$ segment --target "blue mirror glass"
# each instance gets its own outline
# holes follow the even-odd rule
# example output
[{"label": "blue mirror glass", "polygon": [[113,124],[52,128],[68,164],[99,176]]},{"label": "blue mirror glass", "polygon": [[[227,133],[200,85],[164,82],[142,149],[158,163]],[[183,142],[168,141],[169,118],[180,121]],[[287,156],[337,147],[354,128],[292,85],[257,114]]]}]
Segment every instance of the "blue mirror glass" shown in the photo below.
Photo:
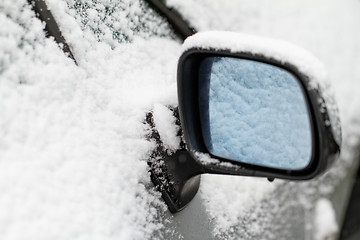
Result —
[{"label": "blue mirror glass", "polygon": [[304,94],[297,78],[290,72],[282,68],[269,64],[251,60],[226,57],[207,57],[202,61],[199,71],[199,103],[201,126],[204,140],[206,147],[210,153],[218,157],[255,165],[288,170],[300,170],[306,168],[310,163],[312,152],[312,135],[309,114]]}]

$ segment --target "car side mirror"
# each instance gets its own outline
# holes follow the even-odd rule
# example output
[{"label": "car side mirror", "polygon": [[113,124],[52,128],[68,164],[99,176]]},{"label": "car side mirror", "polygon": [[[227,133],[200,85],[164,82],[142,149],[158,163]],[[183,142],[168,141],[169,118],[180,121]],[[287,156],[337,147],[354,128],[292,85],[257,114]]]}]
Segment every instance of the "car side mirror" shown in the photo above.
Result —
[{"label": "car side mirror", "polygon": [[177,153],[169,162],[173,161],[170,175],[174,177],[178,190],[164,198],[173,212],[181,210],[196,193],[198,186],[194,181],[200,173],[209,173],[264,177],[271,179],[278,178],[294,180],[304,180],[314,178],[328,169],[340,153],[341,141],[341,129],[336,105],[325,83],[326,75],[321,63],[305,50],[282,41],[266,39],[238,33],[218,32],[197,33],[186,40],[183,46],[184,51],[179,60],[178,67],[178,91],[180,120],[188,152],[182,153],[189,167],[177,167],[181,153]]}]

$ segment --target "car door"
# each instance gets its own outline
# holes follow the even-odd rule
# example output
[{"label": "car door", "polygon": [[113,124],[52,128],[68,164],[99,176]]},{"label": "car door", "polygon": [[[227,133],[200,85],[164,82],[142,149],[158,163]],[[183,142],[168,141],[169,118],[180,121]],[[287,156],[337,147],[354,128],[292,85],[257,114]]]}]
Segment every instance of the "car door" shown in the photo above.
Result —
[{"label": "car door", "polygon": [[[358,60],[357,41],[358,35],[354,33],[356,27],[352,24],[359,21],[355,11],[360,6],[356,0],[341,4],[335,1],[313,3],[309,1],[293,2],[279,1],[268,3],[264,1],[241,1],[236,3],[232,1],[225,1],[220,4],[208,2],[197,5],[172,1],[168,1],[168,5],[179,10],[199,31],[214,29],[222,29],[234,31],[239,31],[288,40],[305,47],[310,50],[325,63],[329,72],[329,78],[338,101],[343,129],[343,146],[340,160],[329,173],[317,180],[304,183],[286,183],[271,190],[274,196],[265,196],[263,201],[270,207],[259,207],[268,210],[261,212],[267,216],[262,218],[253,217],[255,222],[267,221],[274,229],[268,234],[275,234],[274,238],[297,238],[302,239],[323,238],[315,233],[323,227],[331,232],[331,223],[321,220],[325,224],[315,225],[317,217],[326,216],[325,211],[321,211],[317,216],[316,210],[321,208],[322,202],[321,198],[329,199],[335,214],[337,223],[340,229],[343,220],[350,190],[359,163],[358,158],[358,117],[356,111],[349,110],[358,104],[358,97],[349,97],[357,95],[357,90],[348,90],[358,83],[358,74],[354,66]],[[207,198],[208,204],[219,210],[211,216],[220,223],[224,222],[219,213],[234,213],[234,208],[227,208],[230,202],[223,202],[212,199],[209,193]],[[336,58],[332,53],[333,49],[338,49]],[[332,20],[335,14],[342,17],[336,20]],[[222,9],[227,14],[220,14],[218,9]],[[226,226],[224,232],[229,231],[230,227]],[[272,224],[281,220],[283,224]],[[298,235],[291,235],[299,232],[305,233]],[[250,227],[250,232],[257,231]],[[269,206],[273,203],[279,207]],[[266,223],[258,225],[265,227]],[[237,191],[230,191],[230,195]],[[279,227],[283,230],[274,230]],[[255,210],[249,210],[252,214]],[[344,50],[347,48],[355,50]]]}]

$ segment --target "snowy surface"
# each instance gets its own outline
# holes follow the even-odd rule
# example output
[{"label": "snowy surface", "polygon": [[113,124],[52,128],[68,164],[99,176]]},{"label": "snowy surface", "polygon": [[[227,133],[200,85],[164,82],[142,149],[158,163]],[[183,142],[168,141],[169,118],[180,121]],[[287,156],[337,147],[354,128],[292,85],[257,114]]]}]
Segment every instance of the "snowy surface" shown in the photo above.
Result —
[{"label": "snowy surface", "polygon": [[[280,0],[267,1],[263,0],[250,1],[246,0],[233,1],[229,0],[221,1],[204,0],[200,1],[186,0],[182,1],[168,0],[167,4],[178,9],[199,31],[218,30],[233,31],[273,38],[286,40],[309,50],[325,65],[339,108],[343,134],[342,156],[329,173],[319,179],[304,183],[289,183],[277,180],[273,183],[260,182],[254,179],[237,178],[214,176],[206,176],[202,178],[201,194],[211,215],[216,223],[217,236],[222,239],[237,239],[235,234],[240,234],[245,239],[313,239],[313,234],[307,235],[306,232],[311,232],[313,227],[311,223],[314,217],[313,209],[317,198],[325,196],[335,202],[334,207],[337,221],[341,221],[343,208],[346,203],[345,197],[348,193],[347,186],[358,164],[354,159],[357,155],[360,133],[360,97],[359,93],[360,85],[360,71],[358,67],[360,60],[360,34],[358,30],[360,2],[356,0],[321,0],[317,1],[305,0],[292,1]],[[215,198],[212,189],[218,189]],[[252,196],[257,196],[256,201],[251,201]],[[262,184],[263,188],[257,188],[258,184]],[[250,191],[247,186],[253,186]],[[265,191],[261,195],[258,191]],[[219,196],[233,196],[228,198]]]},{"label": "snowy surface", "polygon": [[217,156],[251,164],[284,169],[304,169],[310,161],[312,148],[310,122],[304,97],[297,79],[290,73],[280,68],[271,65],[249,60],[243,60],[232,58],[210,58],[203,59],[199,71],[201,82],[199,82],[200,90],[200,102],[208,103],[207,107],[201,109],[202,130],[205,137],[205,143],[209,151]]},{"label": "snowy surface", "polygon": [[173,153],[178,149],[180,148],[180,139],[177,135],[179,130],[179,126],[175,124],[176,119],[175,118],[172,111],[167,107],[163,105],[159,104],[155,104],[153,110],[153,116],[156,129],[158,132],[160,136],[161,140],[168,152],[168,154],[172,154]]},{"label": "snowy surface", "polygon": [[[170,119],[163,106],[176,106],[176,68],[181,46],[178,40],[174,40],[170,28],[139,1],[75,1],[83,7],[74,6],[74,1],[47,0],[80,66],[76,66],[65,56],[51,39],[45,38],[42,24],[34,17],[25,0],[1,0],[0,5],[0,226],[0,239],[182,239],[176,232],[174,220],[167,212],[165,205],[150,183],[146,160],[155,145],[144,140],[147,133],[143,123],[146,112],[155,109],[166,118]],[[203,176],[199,195],[210,217],[214,222],[216,237],[224,239],[238,239],[240,234],[244,239],[280,239],[269,234],[280,234],[283,239],[295,239],[293,226],[303,226],[294,224],[292,215],[301,220],[312,218],[312,195],[331,195],[336,184],[344,180],[353,164],[352,158],[359,134],[360,122],[358,111],[360,104],[359,86],[360,34],[358,30],[360,3],[354,0],[343,1],[327,0],[312,1],[260,0],[214,1],[210,0],[196,1],[170,1],[199,30],[230,30],[286,39],[311,50],[326,66],[339,103],[345,144],[342,159],[324,179],[304,185],[276,181],[271,184],[264,179],[218,176]],[[161,131],[170,138],[175,131]],[[302,204],[308,207],[303,215]],[[169,146],[176,142],[169,139]],[[338,204],[333,206],[336,213]],[[184,229],[184,234],[192,229]]]},{"label": "snowy surface", "polygon": [[337,235],[339,232],[339,228],[337,222],[336,223],[335,213],[331,202],[327,199],[322,198],[317,201],[315,208],[314,229],[315,229],[314,234],[314,239],[317,240],[333,240],[337,239]]},{"label": "snowy surface", "polygon": [[221,31],[207,31],[205,32],[200,32],[186,39],[183,45],[183,52],[191,48],[199,48],[208,49],[215,48],[228,50],[231,52],[248,52],[254,54],[260,54],[270,58],[272,58],[284,63],[288,62],[292,63],[299,68],[300,71],[306,73],[311,78],[315,80],[312,83],[315,88],[319,82],[323,82],[327,80],[327,73],[322,63],[308,51],[298,46],[282,40],[274,39],[244,33]]},{"label": "snowy surface", "polygon": [[[162,219],[156,220],[167,210],[159,194],[151,186],[146,160],[154,145],[145,140],[146,130],[143,123],[146,112],[156,104],[174,104],[176,100],[176,84],[174,75],[180,44],[169,37],[165,39],[150,33],[145,36],[132,36],[132,43],[121,42],[93,32],[90,27],[96,25],[106,33],[106,25],[100,24],[102,19],[93,12],[86,25],[77,13],[63,1],[47,1],[59,23],[79,64],[78,68],[71,59],[67,58],[53,40],[45,38],[42,24],[35,18],[26,1],[0,0],[0,202],[0,239],[147,239],[164,226]],[[165,23],[155,15],[139,5],[138,1],[126,1],[125,6],[132,4],[130,15],[145,12],[154,21],[147,21],[148,27],[167,36],[170,31]],[[126,14],[123,9],[118,9],[119,15],[115,15],[119,25]],[[100,7],[111,3],[107,1],[96,1]],[[171,231],[170,227],[161,232]],[[125,22],[122,28],[128,28]],[[159,55],[160,48],[164,54]]]},{"label": "snowy surface", "polygon": [[319,105],[328,111],[330,121],[328,123],[334,134],[336,140],[341,146],[342,136],[340,122],[338,115],[338,107],[334,97],[333,89],[329,83],[329,78],[326,70],[324,66],[312,53],[305,49],[286,41],[248,34],[235,32],[219,31],[208,31],[206,32],[201,32],[186,39],[183,46],[183,51],[193,48],[199,48],[206,49],[217,48],[230,51],[231,52],[245,52],[253,54],[259,54],[279,61],[285,63],[289,63],[297,67],[300,71],[309,77],[309,86],[317,90],[320,89],[321,94],[324,98],[326,102],[320,102]]}]

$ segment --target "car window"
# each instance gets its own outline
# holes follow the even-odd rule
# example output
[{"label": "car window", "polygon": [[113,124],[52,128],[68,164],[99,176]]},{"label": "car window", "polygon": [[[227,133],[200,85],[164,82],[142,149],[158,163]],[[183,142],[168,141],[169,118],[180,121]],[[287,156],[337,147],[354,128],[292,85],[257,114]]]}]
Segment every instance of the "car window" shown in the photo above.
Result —
[{"label": "car window", "polygon": [[[62,10],[75,19],[79,27],[87,34],[91,34],[97,41],[104,42],[113,47],[118,43],[123,43],[130,42],[139,37],[147,39],[152,36],[165,37],[174,37],[174,34],[168,25],[167,21],[158,15],[155,11],[151,9],[146,1],[136,1],[132,0],[120,1],[90,1],[78,0],[74,1],[66,0],[62,3],[63,7]],[[55,7],[59,2],[50,0],[48,4],[53,7],[52,10],[55,16],[62,14]],[[58,23],[60,26],[65,24],[58,17]]]}]

